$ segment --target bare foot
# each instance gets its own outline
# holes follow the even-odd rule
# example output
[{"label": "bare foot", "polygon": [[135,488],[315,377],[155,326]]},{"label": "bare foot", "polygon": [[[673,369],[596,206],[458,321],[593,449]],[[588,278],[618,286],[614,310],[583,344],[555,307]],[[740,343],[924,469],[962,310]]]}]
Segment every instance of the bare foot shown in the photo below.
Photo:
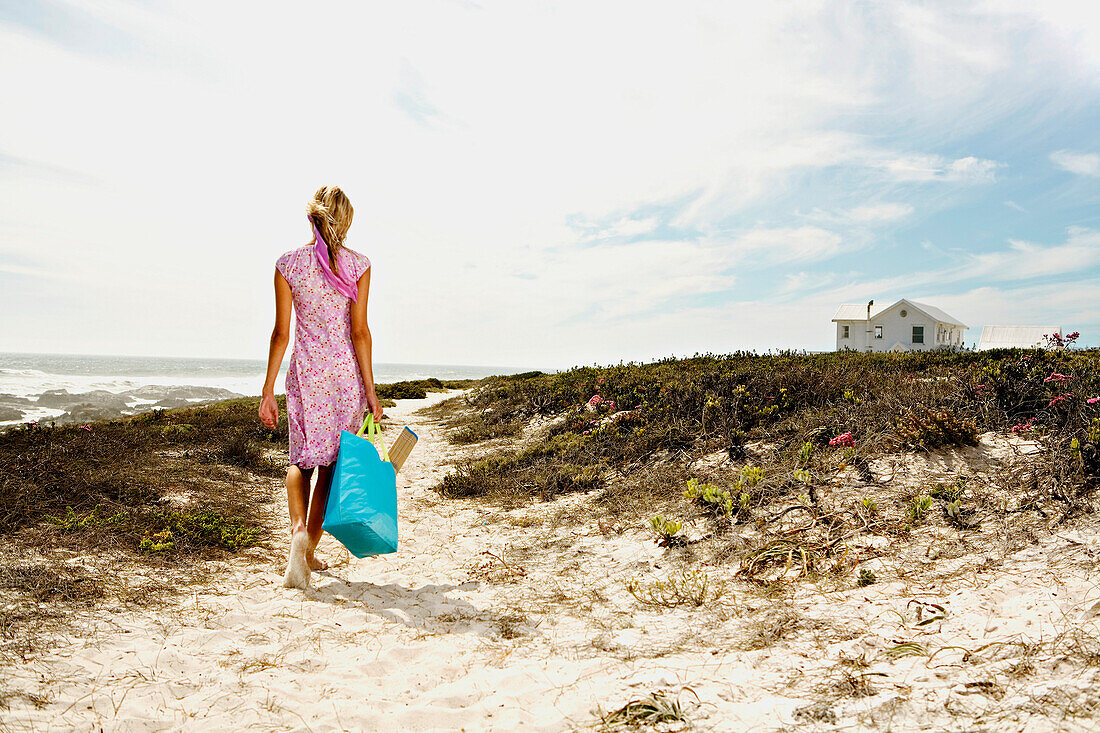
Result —
[{"label": "bare foot", "polygon": [[317,559],[311,550],[307,555],[306,559],[309,566],[312,571],[322,571],[328,569],[328,563],[323,560]]},{"label": "bare foot", "polygon": [[287,567],[283,582],[284,587],[308,589],[310,580],[310,570],[307,564],[306,556],[309,546],[309,535],[302,529],[293,535]]}]

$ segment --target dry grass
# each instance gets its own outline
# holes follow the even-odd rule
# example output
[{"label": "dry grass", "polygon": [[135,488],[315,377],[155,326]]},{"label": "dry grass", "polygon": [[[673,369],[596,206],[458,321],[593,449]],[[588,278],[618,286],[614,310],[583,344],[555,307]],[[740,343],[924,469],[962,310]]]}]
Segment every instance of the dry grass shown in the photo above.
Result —
[{"label": "dry grass", "polygon": [[[640,730],[654,730],[660,725],[660,730],[667,731],[682,730],[689,726],[689,720],[678,696],[673,697],[664,692],[654,692],[643,698],[634,699],[607,713],[598,708],[595,713],[599,720],[599,729],[605,731]],[[684,690],[691,692],[690,688]]]},{"label": "dry grass", "polygon": [[775,609],[758,615],[749,619],[746,623],[746,631],[740,648],[749,651],[769,648],[777,643],[791,637],[803,628],[803,619],[797,614],[781,605]]}]

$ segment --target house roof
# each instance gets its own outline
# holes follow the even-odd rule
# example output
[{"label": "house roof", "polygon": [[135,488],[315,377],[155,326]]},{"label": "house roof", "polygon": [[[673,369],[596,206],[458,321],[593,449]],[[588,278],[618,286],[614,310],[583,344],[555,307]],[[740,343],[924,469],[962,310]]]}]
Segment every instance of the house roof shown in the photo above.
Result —
[{"label": "house roof", "polygon": [[968,326],[940,309],[932,306],[914,301],[903,299],[903,301],[923,311],[928,315],[940,322],[946,323],[964,328],[969,328]]},{"label": "house roof", "polygon": [[[867,320],[867,308],[866,304],[841,304],[838,309],[832,320],[832,321],[853,320]],[[873,315],[879,311],[872,311]]]},{"label": "house roof", "polygon": [[[936,307],[906,299],[902,299],[888,306],[879,308],[872,307],[871,316],[873,318],[883,312],[904,303],[923,312],[938,322],[946,323],[964,328],[969,328],[965,324]],[[831,321],[845,321],[850,320],[867,321],[867,304],[841,304]]]},{"label": "house roof", "polygon": [[1004,326],[988,325],[983,327],[977,350],[984,350],[996,348],[1032,348],[1045,346],[1044,336],[1048,334],[1061,333],[1061,328],[1057,326]]}]

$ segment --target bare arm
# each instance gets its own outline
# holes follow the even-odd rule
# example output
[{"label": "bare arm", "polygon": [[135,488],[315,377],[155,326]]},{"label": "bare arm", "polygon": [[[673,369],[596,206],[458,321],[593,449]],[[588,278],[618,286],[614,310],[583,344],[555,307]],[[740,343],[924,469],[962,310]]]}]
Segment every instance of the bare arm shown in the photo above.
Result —
[{"label": "bare arm", "polygon": [[274,396],[274,387],[290,337],[290,323],[292,304],[291,288],[282,274],[276,270],[274,282],[275,286],[275,300],[276,306],[275,323],[270,340],[267,372],[263,388],[259,414],[261,421],[269,428],[275,428],[279,418],[277,403]]},{"label": "bare arm", "polygon": [[368,268],[359,279],[357,284],[358,290],[357,301],[351,305],[351,338],[356,357],[366,390],[368,405],[376,420],[382,418],[382,410],[375,392],[372,362],[372,341],[367,319],[367,307],[371,274],[372,268]]}]

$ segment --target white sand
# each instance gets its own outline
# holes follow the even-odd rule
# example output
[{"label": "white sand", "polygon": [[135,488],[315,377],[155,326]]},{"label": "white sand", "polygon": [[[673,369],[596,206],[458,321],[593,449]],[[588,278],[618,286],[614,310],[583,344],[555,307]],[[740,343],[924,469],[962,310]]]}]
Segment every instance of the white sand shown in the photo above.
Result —
[{"label": "white sand", "polygon": [[[732,579],[727,597],[702,609],[646,610],[626,590],[627,580],[665,577],[676,563],[642,528],[645,516],[621,535],[567,522],[567,509],[588,499],[578,496],[504,513],[460,501],[442,501],[432,490],[461,449],[448,445],[436,425],[410,413],[439,396],[390,409],[391,425],[412,424],[421,438],[399,481],[401,549],[394,555],[355,561],[314,577],[309,593],[280,588],[282,565],[252,566],[239,560],[217,587],[202,587],[176,609],[110,616],[44,658],[12,671],[6,686],[49,699],[41,709],[14,698],[2,721],[16,730],[385,730],[591,730],[595,706],[608,710],[657,690],[677,695],[698,730],[764,731],[782,728],[865,730],[1096,730],[1100,696],[1097,661],[1087,665],[1066,652],[1067,634],[1097,633],[1097,524],[1070,525],[1058,536],[1037,533],[1033,546],[1006,554],[934,560],[930,534],[928,563],[895,568],[885,559],[869,560],[881,580],[873,586],[828,592],[804,583],[780,601],[764,598]],[[945,619],[918,627],[913,599],[946,607]],[[881,654],[903,642],[917,642],[935,655],[889,659]],[[850,696],[847,672],[871,684],[871,696]],[[754,638],[778,625],[790,629],[769,647]],[[714,578],[733,578],[735,563],[704,568]],[[332,561],[343,555],[327,536],[320,553]]]}]

